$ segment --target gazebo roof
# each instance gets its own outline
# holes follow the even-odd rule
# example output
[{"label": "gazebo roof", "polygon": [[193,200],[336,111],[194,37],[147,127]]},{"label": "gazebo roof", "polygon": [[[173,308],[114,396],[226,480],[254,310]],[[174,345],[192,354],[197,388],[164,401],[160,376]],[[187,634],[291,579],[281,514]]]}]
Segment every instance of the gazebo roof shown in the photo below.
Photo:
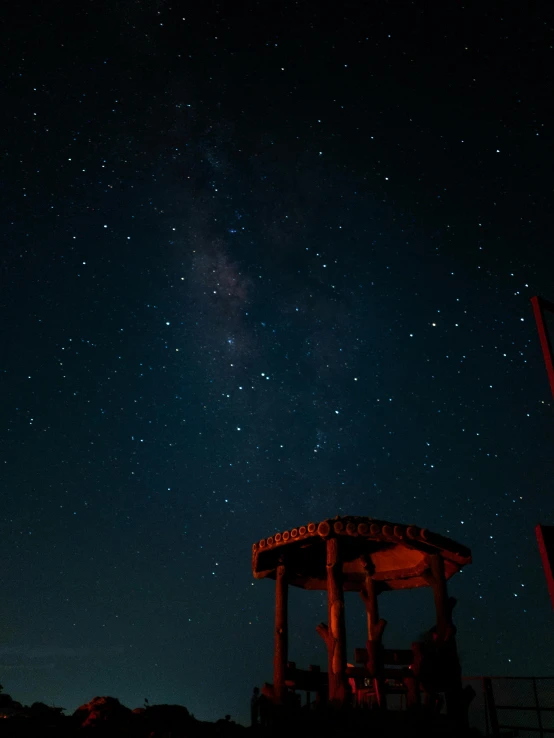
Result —
[{"label": "gazebo roof", "polygon": [[437,554],[443,559],[446,580],[471,561],[471,553],[468,548],[450,539],[413,525],[399,524],[361,516],[338,516],[318,523],[312,523],[278,533],[253,544],[252,566],[255,579],[276,578],[276,569],[282,560],[286,566],[288,584],[311,590],[325,590],[327,585],[325,540],[332,536],[339,538],[343,565],[344,591],[359,591],[363,588],[367,570],[382,589],[403,589],[429,586],[427,554]]}]

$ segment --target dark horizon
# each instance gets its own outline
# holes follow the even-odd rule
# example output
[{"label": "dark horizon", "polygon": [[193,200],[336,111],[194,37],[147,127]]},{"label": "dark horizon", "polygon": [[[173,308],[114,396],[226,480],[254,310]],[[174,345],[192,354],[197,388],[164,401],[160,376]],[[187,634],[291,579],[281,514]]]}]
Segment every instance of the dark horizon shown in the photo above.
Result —
[{"label": "dark horizon", "polygon": [[[98,2],[71,7],[12,7],[3,66],[6,83],[3,142],[1,328],[3,514],[0,541],[4,574],[0,660],[0,681],[15,700],[60,704],[72,711],[95,695],[113,695],[131,708],[149,701],[182,704],[199,719],[216,720],[227,713],[246,723],[251,687],[272,679],[274,587],[251,576],[252,544],[276,532],[339,515],[363,515],[427,528],[470,547],[474,562],[450,580],[464,674],[549,675],[553,651],[552,610],[534,532],[536,524],[553,525],[553,405],[530,300],[534,294],[554,302],[554,251],[552,247],[552,9],[545,2],[521,9],[494,2],[485,8],[352,3],[326,11],[316,3],[208,3],[185,11],[165,0]],[[289,657],[299,665],[326,664],[326,652],[315,628],[326,616],[324,593],[291,591]],[[382,594],[387,646],[406,648],[434,623],[429,590]],[[361,598],[347,593],[348,659],[365,641]]]}]

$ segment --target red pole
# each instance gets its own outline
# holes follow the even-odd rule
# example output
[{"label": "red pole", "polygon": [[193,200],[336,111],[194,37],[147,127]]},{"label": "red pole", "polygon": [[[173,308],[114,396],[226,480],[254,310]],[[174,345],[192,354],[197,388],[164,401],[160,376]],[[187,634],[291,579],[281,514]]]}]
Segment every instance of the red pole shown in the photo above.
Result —
[{"label": "red pole", "polygon": [[554,398],[554,368],[552,347],[546,329],[544,319],[544,310],[545,308],[554,314],[554,304],[547,301],[535,295],[531,300],[540,341],[552,395]]},{"label": "red pole", "polygon": [[548,589],[553,607],[554,610],[554,526],[545,526],[538,524],[535,529],[536,537],[543,566]]}]

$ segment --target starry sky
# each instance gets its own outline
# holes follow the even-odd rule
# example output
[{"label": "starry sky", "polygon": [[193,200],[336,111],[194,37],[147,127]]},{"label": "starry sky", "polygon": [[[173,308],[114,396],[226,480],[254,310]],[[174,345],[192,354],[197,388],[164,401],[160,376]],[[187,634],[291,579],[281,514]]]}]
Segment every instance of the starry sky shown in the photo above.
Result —
[{"label": "starry sky", "polygon": [[[182,703],[201,719],[246,718],[251,687],[272,678],[273,583],[251,578],[251,543],[280,530],[345,513],[425,526],[471,547],[474,562],[450,582],[464,674],[545,675],[551,673],[554,641],[550,603],[533,530],[537,523],[553,524],[554,410],[529,299],[535,293],[554,300],[552,221],[553,16],[547,2],[511,9],[505,4],[345,2],[327,10],[317,1],[183,4],[172,0],[84,0],[78,4],[15,5],[3,55],[3,118],[1,191],[1,555],[0,682],[21,702],[40,700],[73,709],[98,694],[111,694],[132,708],[149,701]],[[387,646],[408,647],[435,619],[430,590],[382,594]],[[324,594],[295,590],[290,595],[290,658],[300,666],[327,661],[314,627],[327,616]],[[363,603],[347,594],[348,653],[365,642]]]}]

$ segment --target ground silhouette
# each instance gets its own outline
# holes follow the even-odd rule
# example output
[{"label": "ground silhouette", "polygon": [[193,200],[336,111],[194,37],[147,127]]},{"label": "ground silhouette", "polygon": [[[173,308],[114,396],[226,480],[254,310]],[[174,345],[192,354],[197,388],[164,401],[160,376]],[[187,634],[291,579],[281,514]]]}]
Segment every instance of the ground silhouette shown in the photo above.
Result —
[{"label": "ground silhouette", "polygon": [[63,715],[63,708],[50,707],[38,701],[27,707],[4,694],[0,694],[0,713],[8,719],[0,719],[0,738],[208,738],[249,736],[299,738],[338,736],[342,738],[360,738],[365,735],[374,738],[466,738],[480,735],[477,731],[465,731],[444,715],[434,715],[421,711],[416,713],[374,710],[354,710],[328,711],[322,706],[309,710],[303,709],[273,713],[269,727],[245,727],[234,722],[229,715],[215,722],[199,721],[184,706],[163,704],[131,709],[121,704],[116,697],[98,696],[80,706],[71,716]]}]

